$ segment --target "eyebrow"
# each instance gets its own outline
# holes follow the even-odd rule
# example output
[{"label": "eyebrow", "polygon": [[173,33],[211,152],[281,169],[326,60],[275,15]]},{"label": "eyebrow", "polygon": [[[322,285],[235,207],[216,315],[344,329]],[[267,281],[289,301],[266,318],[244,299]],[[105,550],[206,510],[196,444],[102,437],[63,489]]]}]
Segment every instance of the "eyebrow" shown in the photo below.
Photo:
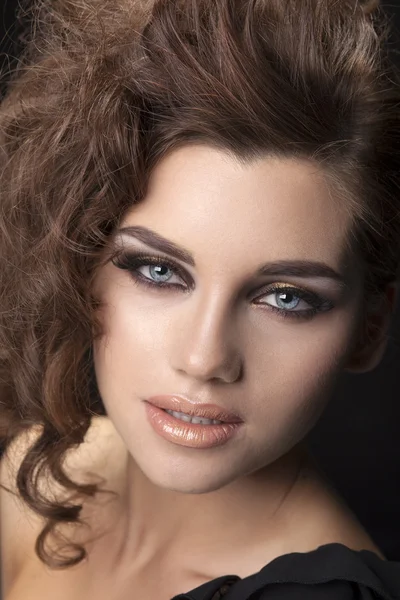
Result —
[{"label": "eyebrow", "polygon": [[[288,276],[304,278],[326,278],[331,279],[338,283],[342,288],[348,288],[348,282],[346,278],[327,264],[318,261],[296,260],[283,260],[266,263],[256,270],[256,276]],[[117,233],[125,234],[136,238],[145,244],[173,257],[191,266],[195,267],[195,261],[191,253],[180,246],[158,234],[152,230],[142,226],[127,226],[119,229]]]}]

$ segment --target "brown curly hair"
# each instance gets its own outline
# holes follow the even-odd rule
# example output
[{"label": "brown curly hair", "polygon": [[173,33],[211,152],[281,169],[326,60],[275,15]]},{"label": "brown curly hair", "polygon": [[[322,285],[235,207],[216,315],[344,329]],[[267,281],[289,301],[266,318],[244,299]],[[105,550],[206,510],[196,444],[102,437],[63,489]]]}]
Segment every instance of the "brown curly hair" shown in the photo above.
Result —
[{"label": "brown curly hair", "polygon": [[[65,568],[87,557],[84,546],[72,544],[73,556],[46,550],[45,541],[63,523],[79,525],[83,499],[95,496],[99,486],[73,482],[62,466],[68,451],[81,445],[94,415],[105,414],[93,371],[92,342],[102,331],[96,316],[100,303],[92,294],[92,284],[98,269],[113,257],[113,234],[126,211],[145,196],[150,171],[169,151],[185,144],[202,143],[221,148],[244,161],[268,155],[309,158],[322,166],[353,224],[348,242],[366,266],[365,293],[366,304],[382,296],[386,283],[398,280],[400,248],[400,78],[387,47],[390,22],[377,1],[332,0],[35,0],[29,11],[30,30],[16,69],[12,71],[0,112],[0,435],[4,449],[21,433],[37,425],[41,432],[26,452],[16,475],[16,487],[23,501],[48,523],[36,540],[36,554],[48,566]],[[45,476],[72,493],[68,502],[48,498],[39,487]]]}]

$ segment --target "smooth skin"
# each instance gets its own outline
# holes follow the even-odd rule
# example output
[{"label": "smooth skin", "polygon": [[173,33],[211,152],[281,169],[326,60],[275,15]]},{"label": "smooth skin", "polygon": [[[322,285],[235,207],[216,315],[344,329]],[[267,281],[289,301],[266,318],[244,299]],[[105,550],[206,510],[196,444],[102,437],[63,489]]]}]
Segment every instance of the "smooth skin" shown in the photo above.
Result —
[{"label": "smooth skin", "polygon": [[[148,257],[161,256],[169,262],[139,265],[133,273],[110,262],[98,272],[94,290],[104,304],[100,311],[105,334],[94,343],[94,362],[98,385],[109,418],[96,418],[84,445],[70,457],[70,470],[76,478],[82,478],[87,470],[97,471],[119,495],[119,500],[97,507],[87,502],[84,515],[101,537],[87,545],[90,561],[63,572],[48,572],[33,554],[33,543],[41,521],[31,517],[30,533],[19,547],[12,534],[14,523],[24,524],[30,513],[2,491],[2,548],[14,547],[4,567],[8,600],[29,600],[39,600],[55,592],[84,599],[131,599],[133,588],[149,599],[166,600],[218,576],[235,573],[245,578],[281,554],[310,551],[325,543],[340,542],[354,549],[369,549],[384,556],[314,463],[303,440],[330,401],[338,378],[344,371],[361,373],[373,369],[383,357],[396,296],[395,286],[387,286],[385,301],[370,317],[376,336],[360,347],[364,271],[357,258],[347,254],[345,241],[351,222],[318,166],[308,161],[267,157],[245,165],[223,151],[199,144],[174,150],[159,163],[152,173],[145,199],[127,212],[119,228],[136,227],[139,236],[117,231],[112,243],[126,252],[145,252]],[[156,435],[146,417],[144,400],[154,395],[179,393],[238,412],[244,421],[239,434],[223,446],[202,450],[176,445]],[[301,260],[321,263],[343,278],[256,273],[266,263]],[[3,459],[2,481],[9,481],[23,447],[23,441]],[[183,250],[179,259],[150,245],[149,231]],[[299,319],[292,313],[310,310],[310,294],[319,298],[322,311]],[[165,287],[146,285],[144,280],[170,284]],[[291,290],[270,292],[278,284]],[[295,295],[298,290],[306,291],[308,300]]]}]

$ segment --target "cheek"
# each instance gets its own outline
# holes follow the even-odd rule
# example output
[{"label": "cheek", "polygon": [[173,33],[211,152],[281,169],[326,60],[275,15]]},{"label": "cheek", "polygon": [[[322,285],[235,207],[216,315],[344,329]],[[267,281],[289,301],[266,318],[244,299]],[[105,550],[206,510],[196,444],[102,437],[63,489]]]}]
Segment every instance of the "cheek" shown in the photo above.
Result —
[{"label": "cheek", "polygon": [[249,366],[257,369],[258,375],[254,370],[249,378],[253,383],[250,397],[261,399],[254,407],[253,420],[260,436],[260,443],[266,443],[278,452],[283,452],[302,439],[312,429],[331,397],[354,334],[354,319],[349,313],[326,318],[325,322],[317,320],[296,326],[280,326],[280,334],[263,344],[264,353],[259,352],[262,345],[258,344],[258,357],[249,360]]},{"label": "cheek", "polygon": [[304,322],[267,320],[258,322],[253,331],[257,331],[257,335],[247,339],[248,357],[248,368],[264,374],[268,379],[268,389],[276,386],[276,390],[297,390],[308,387],[312,390],[320,386],[323,381],[338,373],[348,358],[349,350],[353,342],[358,323],[356,307],[347,307],[347,309],[331,311]]},{"label": "cheek", "polygon": [[115,297],[109,300],[107,305],[102,314],[103,337],[94,343],[94,359],[96,375],[100,392],[107,398],[111,390],[119,395],[126,389],[129,397],[132,393],[133,386],[139,386],[140,381],[153,381],[155,372],[159,370],[165,361],[165,352],[166,342],[170,334],[168,321],[164,312],[160,311],[160,307],[152,309],[148,302],[138,302],[129,294],[121,294],[120,298]]}]

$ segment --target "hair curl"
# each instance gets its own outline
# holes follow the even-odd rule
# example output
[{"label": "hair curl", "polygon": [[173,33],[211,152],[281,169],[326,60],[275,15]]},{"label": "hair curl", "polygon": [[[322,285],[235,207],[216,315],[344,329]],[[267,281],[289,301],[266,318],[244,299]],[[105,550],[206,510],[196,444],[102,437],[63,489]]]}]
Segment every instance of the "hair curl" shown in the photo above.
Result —
[{"label": "hair curl", "polygon": [[62,465],[68,450],[80,446],[95,414],[105,414],[93,372],[92,342],[102,331],[95,314],[101,303],[92,295],[92,283],[99,268],[113,257],[112,234],[126,211],[144,197],[150,172],[168,151],[186,144],[203,143],[222,149],[244,161],[268,155],[308,158],[321,165],[353,222],[348,242],[366,266],[365,299],[380,297],[387,282],[398,280],[400,248],[400,79],[386,46],[390,24],[377,1],[334,0],[36,0],[27,13],[32,24],[24,50],[12,75],[0,110],[0,364],[1,438],[5,448],[20,433],[38,425],[41,432],[23,458],[16,477],[17,492],[32,510],[46,519],[47,524],[37,539],[35,550],[41,561],[57,569],[76,564],[87,556],[83,546],[72,545],[73,557],[48,551],[44,542],[60,523],[80,524],[81,504],[51,500],[39,489],[40,480],[46,475],[81,499],[96,495],[97,485],[72,482]]}]

